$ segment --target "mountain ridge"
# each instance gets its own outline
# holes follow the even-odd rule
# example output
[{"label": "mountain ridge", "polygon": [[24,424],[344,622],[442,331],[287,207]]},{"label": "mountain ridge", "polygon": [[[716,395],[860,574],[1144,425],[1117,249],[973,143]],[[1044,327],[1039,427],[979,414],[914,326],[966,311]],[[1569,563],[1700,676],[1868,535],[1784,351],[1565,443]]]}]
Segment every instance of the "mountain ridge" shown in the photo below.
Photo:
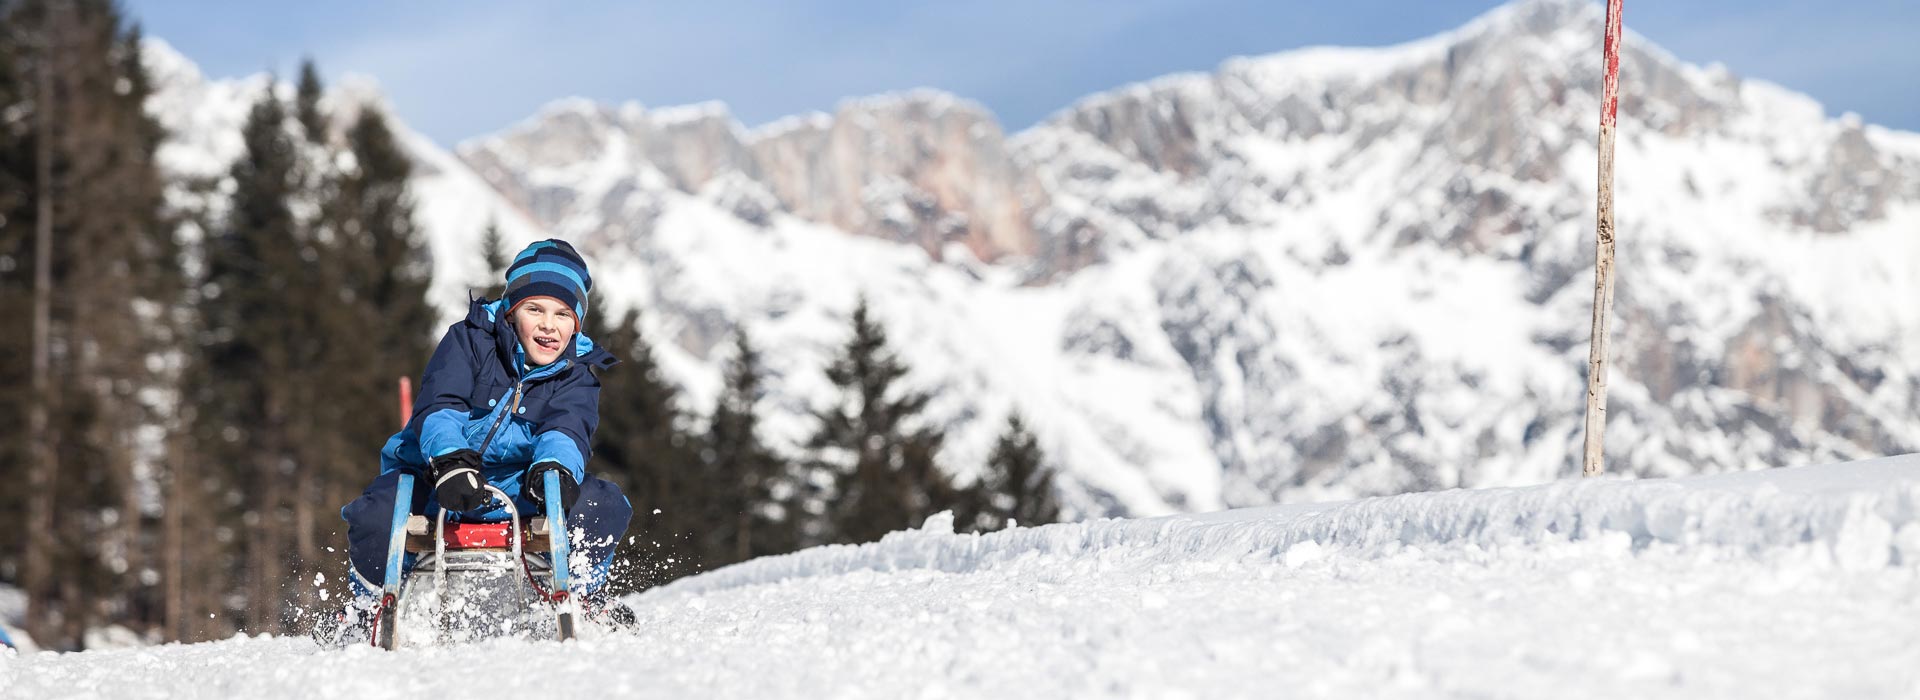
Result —
[{"label": "mountain ridge", "polygon": [[[1019,409],[1059,467],[1067,506],[1076,515],[1145,515],[1448,488],[1536,483],[1576,473],[1588,318],[1599,14],[1587,3],[1547,0],[1506,5],[1455,31],[1384,49],[1319,49],[1224,61],[1218,71],[1147,81],[1086,98],[1011,137],[981,107],[935,91],[868,99],[747,129],[715,104],[654,110],[567,99],[502,133],[462,144],[457,159],[423,140],[409,145],[465,185],[419,196],[447,213],[429,215],[440,304],[476,276],[477,211],[525,213],[509,241],[560,234],[582,246],[615,307],[641,306],[663,367],[696,411],[712,402],[727,335],[743,327],[770,348],[766,428],[781,449],[797,449],[828,390],[818,371],[839,344],[854,299],[867,297],[912,367],[911,383],[936,395],[928,418],[950,434],[944,464],[964,479],[978,469],[1006,413]],[[1834,461],[1920,449],[1920,324],[1892,301],[1920,296],[1920,136],[1825,116],[1818,103],[1780,87],[1682,63],[1630,34],[1624,65],[1618,202],[1622,236],[1609,468],[1645,477]],[[1321,81],[1295,63],[1349,70],[1352,80]]]}]

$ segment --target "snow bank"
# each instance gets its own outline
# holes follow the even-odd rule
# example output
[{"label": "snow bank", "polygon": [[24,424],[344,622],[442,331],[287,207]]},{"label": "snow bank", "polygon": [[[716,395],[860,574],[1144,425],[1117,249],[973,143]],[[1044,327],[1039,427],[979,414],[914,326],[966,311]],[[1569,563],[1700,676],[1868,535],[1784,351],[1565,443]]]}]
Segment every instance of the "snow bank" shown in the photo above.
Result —
[{"label": "snow bank", "polygon": [[896,532],[871,545],[825,547],[752,561],[670,584],[665,591],[689,594],[847,572],[923,569],[966,574],[1030,556],[1098,557],[1116,554],[1160,561],[1286,562],[1308,551],[1338,550],[1346,555],[1379,558],[1413,547],[1522,548],[1555,541],[1614,540],[1639,550],[1657,547],[1700,549],[1718,556],[1810,558],[1854,570],[1891,566],[1920,568],[1920,454],[1851,463],[1662,480],[1570,480],[1534,487],[1410,494],[1330,504],[1293,505],[1135,520],[1113,519],[975,534],[952,534],[950,516],[936,516],[918,531]]},{"label": "snow bank", "polygon": [[1915,505],[1920,492],[1920,455],[1847,464],[1672,480],[1566,482],[1531,488],[1447,492],[1142,520],[1115,520],[1014,529],[982,536],[951,534],[949,518],[863,546],[822,548],[723,569],[632,598],[639,624],[627,632],[588,630],[579,642],[505,640],[385,653],[368,647],[324,651],[307,638],[242,637],[211,643],[61,654],[0,652],[0,698],[514,697],[1177,698],[1275,697],[1912,698],[1920,692],[1920,552]]}]

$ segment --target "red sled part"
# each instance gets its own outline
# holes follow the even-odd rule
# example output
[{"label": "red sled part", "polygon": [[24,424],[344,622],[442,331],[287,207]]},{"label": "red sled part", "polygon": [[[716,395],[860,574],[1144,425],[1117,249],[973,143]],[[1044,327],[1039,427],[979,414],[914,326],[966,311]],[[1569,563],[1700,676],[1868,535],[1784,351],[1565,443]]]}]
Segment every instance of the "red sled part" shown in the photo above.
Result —
[{"label": "red sled part", "polygon": [[[511,523],[475,523],[447,522],[444,537],[445,549],[449,551],[483,549],[510,550],[512,546],[511,537],[513,529]],[[417,553],[436,551],[428,520],[423,516],[414,515],[408,521],[406,551]],[[543,518],[532,518],[523,528],[523,547],[530,551],[542,551],[549,545]]]},{"label": "red sled part", "polygon": [[508,523],[449,523],[445,532],[446,549],[511,548],[512,525]]}]

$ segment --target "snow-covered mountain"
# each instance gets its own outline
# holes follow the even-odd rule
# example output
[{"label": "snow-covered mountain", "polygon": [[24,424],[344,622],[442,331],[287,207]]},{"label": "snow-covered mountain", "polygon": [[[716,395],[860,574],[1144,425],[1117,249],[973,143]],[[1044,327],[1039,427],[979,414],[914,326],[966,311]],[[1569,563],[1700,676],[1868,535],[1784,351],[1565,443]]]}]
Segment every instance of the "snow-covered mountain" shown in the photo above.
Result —
[{"label": "snow-covered mountain", "polygon": [[1911,698],[1920,687],[1920,599],[1920,454],[1857,463],[1664,480],[1579,479],[1522,488],[1430,493],[1139,520],[1103,520],[955,535],[950,516],[866,545],[821,547],[708,572],[629,598],[640,622],[622,632],[587,627],[577,642],[511,639],[383,652],[366,645],[327,651],[306,637],[241,637],[209,643],[57,654],[0,652],[0,693],[33,698],[479,697],[1210,698],[1266,697],[1507,698]]},{"label": "snow-covered mountain", "polygon": [[[1231,61],[1211,76],[1178,76],[1091,98],[1015,140],[1015,146],[1102,260],[1155,259],[1151,307],[1076,315],[1084,327],[1136,325],[1123,345],[1169,342],[1192,377],[1228,503],[1539,481],[1576,469],[1589,321],[1602,10],[1596,3],[1549,1],[1511,4],[1446,35],[1387,49],[1321,49]],[[1920,316],[1906,303],[1920,287],[1920,137],[1825,117],[1813,101],[1773,86],[1683,64],[1636,36],[1625,45],[1618,205],[1622,235],[1609,446],[1613,470],[1664,475],[1906,452],[1920,445]]]},{"label": "snow-covered mountain", "polygon": [[[820,370],[842,342],[855,298],[869,298],[949,432],[946,465],[964,476],[979,467],[1008,410],[1022,411],[1062,470],[1064,492],[1079,515],[1151,514],[1446,488],[1537,483],[1577,471],[1591,284],[1601,8],[1578,0],[1534,0],[1503,7],[1453,32],[1392,48],[1304,50],[1228,61],[1212,74],[1177,75],[1091,97],[1010,138],[979,105],[928,90],[849,101],[836,110],[747,129],[717,105],[652,109],[563,100],[509,130],[460,145],[457,158],[404,131],[425,169],[415,185],[440,268],[435,300],[454,305],[480,276],[476,241],[487,217],[501,219],[511,243],[553,233],[581,244],[614,306],[641,306],[666,370],[686,387],[692,410],[710,407],[730,331],[745,327],[769,353],[771,430],[777,442],[797,443],[829,388]],[[1831,461],[1920,450],[1920,315],[1907,300],[1920,298],[1920,136],[1827,117],[1813,100],[1717,67],[1689,66],[1630,34],[1623,62],[1617,201],[1620,241],[1608,453],[1610,470],[1652,476]],[[183,139],[167,161],[183,171],[232,158],[249,83],[205,83],[182,58],[163,73],[155,108]],[[334,92],[341,105],[378,98],[361,82]]]}]

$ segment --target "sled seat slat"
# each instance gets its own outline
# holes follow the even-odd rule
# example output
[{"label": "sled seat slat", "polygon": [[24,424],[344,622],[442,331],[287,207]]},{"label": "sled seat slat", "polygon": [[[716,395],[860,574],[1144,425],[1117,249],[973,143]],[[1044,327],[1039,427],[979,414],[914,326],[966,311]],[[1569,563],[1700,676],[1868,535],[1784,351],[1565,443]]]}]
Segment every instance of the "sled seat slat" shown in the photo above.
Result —
[{"label": "sled seat slat", "polygon": [[[479,550],[510,551],[512,527],[510,523],[448,523],[445,530],[446,550]],[[432,524],[425,516],[415,515],[409,518],[406,527],[407,532],[406,551],[415,553],[435,551],[432,535]],[[533,518],[522,529],[524,550],[531,552],[544,552],[551,548],[545,518]]]}]

